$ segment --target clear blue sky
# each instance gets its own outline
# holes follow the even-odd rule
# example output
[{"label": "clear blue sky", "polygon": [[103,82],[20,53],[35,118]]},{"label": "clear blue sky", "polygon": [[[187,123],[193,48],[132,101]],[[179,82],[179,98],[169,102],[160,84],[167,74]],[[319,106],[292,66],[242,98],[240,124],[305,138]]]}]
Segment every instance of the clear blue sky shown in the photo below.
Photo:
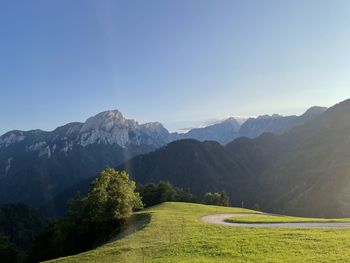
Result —
[{"label": "clear blue sky", "polygon": [[49,130],[71,121],[83,121],[90,116],[107,109],[118,109],[128,117],[143,121],[160,121],[172,130],[201,121],[230,115],[289,114],[299,114],[311,105],[329,106],[350,97],[350,1],[296,0],[285,1],[253,0],[129,0],[122,1],[58,0],[46,1],[2,0],[0,4],[0,118],[1,122],[0,133],[13,129],[26,129],[39,128]]}]

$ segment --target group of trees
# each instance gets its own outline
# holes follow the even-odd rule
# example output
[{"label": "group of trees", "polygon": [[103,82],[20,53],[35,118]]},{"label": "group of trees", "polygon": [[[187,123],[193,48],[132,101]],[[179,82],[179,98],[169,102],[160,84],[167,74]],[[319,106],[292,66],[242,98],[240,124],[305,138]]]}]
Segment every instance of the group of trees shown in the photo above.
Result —
[{"label": "group of trees", "polygon": [[151,206],[165,202],[171,202],[169,201],[178,202],[198,202],[196,198],[190,192],[174,186],[167,182],[161,181],[157,184],[151,183],[139,186],[137,189],[142,199],[143,204],[147,207]]},{"label": "group of trees", "polygon": [[229,196],[224,192],[216,193],[218,192],[211,193],[213,192],[208,192],[207,194],[206,192],[203,198],[203,203],[209,205],[225,206],[229,206],[230,205]]},{"label": "group of trees", "polygon": [[0,233],[0,256],[1,262],[14,263],[20,263],[25,262],[25,254],[24,252],[19,250],[14,244],[9,241],[9,238]]},{"label": "group of trees", "polygon": [[48,222],[38,211],[24,204],[2,204],[0,207],[0,262],[25,262],[27,255],[31,249],[31,246],[36,236],[47,226]]},{"label": "group of trees", "polygon": [[[126,220],[131,216],[133,211],[165,202],[171,201],[178,202],[191,202],[225,206],[229,206],[229,198],[226,193],[206,193],[201,202],[188,191],[182,189],[174,186],[167,182],[162,181],[156,184],[152,183],[138,186],[131,180],[126,172],[108,168],[102,172],[92,183],[86,196],[82,197],[79,194],[69,202],[69,209],[65,217],[50,223],[37,237],[33,243],[31,250],[30,256],[26,257],[24,253],[16,248],[5,236],[1,235],[1,228],[0,231],[0,259],[6,259],[6,262],[36,262],[63,256],[74,254],[91,249],[106,241],[120,230]],[[14,207],[6,208],[3,213],[0,213],[0,219],[5,222],[9,215],[19,215],[18,209],[23,214],[33,215],[34,211],[24,209],[18,205]],[[31,220],[37,225],[48,224],[37,217],[30,216]],[[2,227],[6,230],[9,226],[12,230],[10,224],[4,223]],[[18,235],[13,235],[15,240]]]},{"label": "group of trees", "polygon": [[110,168],[103,171],[93,182],[88,193],[85,197],[76,196],[70,203],[70,209],[65,217],[51,224],[37,239],[34,244],[31,257],[31,260],[35,262],[57,257],[75,254],[90,249],[107,240],[113,232],[118,230],[126,219],[131,215],[134,210],[141,209],[143,206],[140,196],[136,191],[136,183],[130,180],[126,172],[120,172]]},{"label": "group of trees", "polygon": [[173,201],[174,202],[184,202],[201,203],[209,205],[226,206],[230,206],[229,196],[224,192],[209,192],[205,193],[201,201],[189,192],[177,187],[173,186],[168,182],[161,181],[157,184],[151,183],[139,186],[137,189],[142,199],[142,201],[145,207],[151,206],[165,202]]}]

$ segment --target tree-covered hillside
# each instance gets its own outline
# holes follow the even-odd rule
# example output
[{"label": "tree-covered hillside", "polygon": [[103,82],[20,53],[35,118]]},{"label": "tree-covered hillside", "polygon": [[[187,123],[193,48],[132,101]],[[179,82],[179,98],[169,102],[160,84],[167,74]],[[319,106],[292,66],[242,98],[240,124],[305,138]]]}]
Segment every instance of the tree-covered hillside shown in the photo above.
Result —
[{"label": "tree-covered hillside", "polygon": [[199,195],[209,191],[227,191],[234,205],[239,205],[243,202],[247,206],[253,206],[256,202],[263,209],[274,212],[291,213],[297,215],[320,216],[350,216],[350,197],[349,193],[350,181],[349,173],[350,153],[350,99],[336,105],[306,124],[299,126],[280,136],[265,134],[255,139],[240,138],[225,146],[220,145],[214,142],[199,142],[191,140],[185,140],[172,143],[152,153],[136,157],[120,167],[125,168],[136,181],[142,183],[166,180],[175,185],[188,189],[195,194]]}]

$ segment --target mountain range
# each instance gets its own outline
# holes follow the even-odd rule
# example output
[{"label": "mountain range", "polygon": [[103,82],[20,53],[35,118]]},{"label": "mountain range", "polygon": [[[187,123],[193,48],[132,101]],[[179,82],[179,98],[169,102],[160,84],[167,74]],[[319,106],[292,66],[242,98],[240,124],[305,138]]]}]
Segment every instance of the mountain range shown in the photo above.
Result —
[{"label": "mountain range", "polygon": [[195,194],[199,196],[208,191],[226,191],[231,198],[233,205],[239,205],[243,203],[248,207],[259,205],[264,211],[305,216],[336,217],[350,217],[350,211],[350,109],[350,99],[338,104],[312,119],[281,134],[265,133],[256,138],[251,139],[246,137],[239,138],[224,146],[214,142],[200,142],[192,140],[186,140],[174,142],[151,153],[135,157],[118,168],[126,169],[137,182],[144,183],[166,180],[178,186],[186,188]]},{"label": "mountain range", "polygon": [[264,133],[269,132],[276,134],[281,134],[299,125],[301,125],[311,120],[321,114],[328,109],[324,107],[318,107],[314,106],[307,110],[303,115],[299,116],[282,116],[278,114],[275,114],[271,116],[267,115],[260,116],[256,118],[250,118],[240,127],[239,132],[239,137],[245,137],[254,138]]},{"label": "mountain range", "polygon": [[[208,167],[216,162],[220,155],[222,160],[227,160],[232,153],[238,158],[235,169],[241,169],[236,173],[231,171],[231,166],[215,167],[220,170],[227,169],[224,174],[227,178],[232,174],[242,174],[244,160],[251,161],[250,157],[258,159],[249,166],[250,174],[257,174],[256,170],[265,170],[266,163],[255,156],[245,156],[244,150],[251,151],[247,147],[252,142],[244,138],[228,143],[239,137],[255,137],[267,131],[280,134],[310,121],[323,113],[327,109],[319,107],[313,107],[301,116],[267,116],[250,119],[241,126],[233,117],[216,124],[201,128],[194,129],[184,134],[171,133],[161,124],[157,122],[140,124],[136,121],[127,119],[117,110],[103,112],[88,119],[83,123],[77,122],[68,124],[49,132],[40,130],[24,131],[11,131],[0,137],[0,203],[7,203],[20,202],[39,207],[49,203],[49,210],[56,210],[54,199],[64,203],[73,193],[72,189],[79,190],[96,175],[104,168],[112,166],[118,166],[136,156],[142,155],[138,158],[149,158],[155,154],[176,147],[168,168],[172,167],[181,159],[187,157],[187,163],[184,161],[192,175],[199,171],[204,170],[203,174],[213,171]],[[196,193],[200,193],[189,184],[185,184],[186,178],[182,179],[176,174],[171,177],[170,173],[160,176],[154,176],[154,180],[168,180],[186,188],[190,188]],[[141,163],[138,175],[131,171],[132,175],[141,183],[151,181],[154,171],[144,169],[150,165]],[[222,181],[219,183],[225,185],[227,181],[212,177],[213,183],[205,186],[206,179],[200,189],[213,190],[220,189],[220,186],[215,187],[215,181]],[[205,152],[205,156],[190,155],[192,147],[210,147]],[[203,166],[195,168],[197,158]],[[266,149],[272,146],[268,143],[261,146]],[[137,169],[137,158],[132,161]],[[150,177],[144,180],[146,170]],[[224,153],[218,153],[225,148]],[[238,175],[237,180],[242,180]]]},{"label": "mountain range", "polygon": [[20,131],[11,131],[0,137],[0,203],[21,202],[36,206],[40,206],[64,189],[84,179],[93,177],[102,169],[109,166],[114,166],[136,155],[151,151],[167,143],[168,137],[168,132],[160,123],[149,123],[140,125],[135,121],[125,119],[119,111],[107,111],[90,118],[84,123],[71,123],[49,132],[36,130],[26,132]]},{"label": "mountain range", "polygon": [[281,134],[299,125],[301,125],[315,118],[327,110],[327,108],[315,106],[309,109],[303,114],[299,116],[294,115],[290,116],[283,116],[278,114],[257,116],[257,118],[248,118],[241,126],[236,119],[232,117],[225,120],[203,128],[195,128],[184,134],[171,134],[171,141],[182,139],[194,139],[200,141],[216,141],[224,145],[232,141],[237,138],[242,137],[254,138],[264,133],[268,132],[276,134]]}]

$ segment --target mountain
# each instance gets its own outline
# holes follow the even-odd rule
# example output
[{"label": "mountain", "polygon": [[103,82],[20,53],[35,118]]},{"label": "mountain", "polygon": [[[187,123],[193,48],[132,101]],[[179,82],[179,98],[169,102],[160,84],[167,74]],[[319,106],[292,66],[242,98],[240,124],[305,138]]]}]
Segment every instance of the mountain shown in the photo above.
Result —
[{"label": "mountain", "polygon": [[237,138],[242,137],[255,138],[262,134],[267,132],[277,134],[282,134],[297,126],[301,125],[310,121],[318,116],[327,110],[327,108],[315,106],[308,109],[302,116],[284,116],[276,114],[271,116],[267,115],[263,115],[256,118],[250,118],[241,125],[239,123],[236,119],[232,117],[218,123],[201,128],[195,128],[183,134],[175,133],[171,133],[169,141],[173,141],[185,139],[194,139],[200,141],[216,141],[224,145],[225,145]]},{"label": "mountain", "polygon": [[222,144],[226,144],[237,138],[240,125],[235,119],[231,117],[221,122],[201,128],[192,129],[188,132],[184,134],[178,134],[177,139],[194,139],[200,141],[205,141],[207,140],[216,141]]},{"label": "mountain", "polygon": [[265,134],[255,139],[243,138],[239,138],[230,143],[225,146],[213,141],[209,141],[201,142],[189,139],[173,142],[151,153],[138,156],[118,167],[121,170],[127,170],[131,177],[137,182],[142,184],[164,180],[184,189],[188,189],[194,194],[200,197],[206,192],[211,191],[226,191],[231,197],[233,205],[241,205],[242,200],[248,205],[253,205],[256,200],[255,189],[259,187],[258,183],[260,174],[270,166],[278,156],[278,152],[274,145],[277,137],[272,134]]},{"label": "mountain", "polygon": [[[188,138],[204,141],[213,141],[204,143],[192,142],[189,151],[181,154],[189,157],[181,164],[190,167],[199,161],[201,165],[206,162],[206,169],[202,169],[199,163],[196,169],[209,177],[216,173],[209,168],[212,161],[219,166],[214,168],[220,170],[225,169],[224,178],[230,180],[229,175],[234,172],[237,180],[241,180],[240,175],[246,173],[253,174],[255,163],[250,161],[255,158],[254,152],[250,152],[246,145],[242,144],[243,149],[248,151],[246,159],[242,159],[245,153],[238,146],[230,147],[240,142],[248,142],[244,139],[228,143],[244,133],[248,138],[268,130],[279,133],[311,121],[325,109],[316,107],[309,110],[303,115],[299,117],[275,117],[279,121],[269,120],[272,125],[267,125],[263,118],[248,121],[240,127],[239,123],[233,118],[202,128],[194,129],[185,134],[170,133],[158,122],[140,124],[134,120],[127,119],[117,110],[103,112],[87,119],[85,123],[76,122],[67,124],[49,132],[40,130],[24,131],[12,131],[0,136],[0,203],[11,203],[18,202],[32,205],[37,208],[44,209],[46,213],[52,215],[61,214],[66,207],[66,201],[73,196],[77,190],[86,190],[90,179],[94,177],[104,168],[119,165],[133,157],[151,152],[173,141]],[[176,164],[171,162],[171,158],[178,159],[178,151],[174,151],[169,157],[170,163],[163,161],[169,166],[164,168],[164,172],[168,172],[165,168],[172,167]],[[187,141],[172,144],[167,147],[160,150],[185,147]],[[142,183],[144,174],[147,170],[139,170],[138,178]],[[187,184],[183,184],[178,180],[178,185],[187,189]],[[219,167],[220,161],[227,160],[223,167]],[[195,151],[190,155],[191,147],[197,147]],[[271,145],[262,143],[266,149]],[[230,154],[235,157],[223,157]],[[154,178],[162,178],[164,174]],[[214,151],[217,156],[211,156]],[[205,159],[210,156],[210,162]],[[261,161],[257,160],[258,164],[262,165]],[[212,186],[216,186],[215,179]],[[285,121],[292,118],[294,121]],[[220,155],[222,160],[217,161]],[[139,167],[144,167],[142,162]],[[203,184],[201,189],[206,189]]]},{"label": "mountain", "polygon": [[97,175],[103,168],[117,165],[136,155],[149,152],[167,143],[169,138],[169,132],[159,123],[149,123],[140,125],[136,121],[125,119],[119,111],[106,111],[88,119],[85,123],[71,123],[58,128],[50,132],[38,130],[28,131],[11,131],[0,137],[0,203],[7,203],[20,202],[39,207],[53,198],[56,194],[80,181]]},{"label": "mountain", "polygon": [[[240,204],[242,200],[248,207],[257,202],[265,211],[298,215],[331,217],[338,216],[350,216],[350,165],[350,100],[347,100],[314,117],[314,109],[311,110],[311,120],[295,127],[282,135],[264,134],[254,139],[240,138],[224,146],[214,142],[200,142],[188,140],[174,142],[154,152],[136,157],[118,167],[122,169],[126,169],[137,182],[144,183],[166,180],[175,185],[189,190],[198,195],[202,194],[207,191],[225,191],[230,195],[234,205]],[[310,118],[309,111],[302,118]]]},{"label": "mountain", "polygon": [[[279,207],[281,212],[329,217],[335,216],[346,217],[350,216],[350,179],[349,175],[350,167],[350,100],[347,100],[336,105],[328,110],[319,117],[310,122],[296,128],[281,136],[281,139],[286,148],[277,161],[262,174],[266,184],[261,188],[262,196],[267,202],[267,206],[271,209],[274,207]],[[268,186],[273,184],[273,188]]]},{"label": "mountain", "polygon": [[314,106],[306,111],[303,115],[299,116],[283,116],[276,114],[271,116],[267,115],[260,116],[256,118],[250,118],[245,122],[242,125],[239,131],[239,136],[244,137],[254,138],[264,133],[268,132],[276,134],[281,134],[295,127],[303,124],[315,118],[327,110],[327,108]]},{"label": "mountain", "polygon": [[158,147],[168,142],[169,132],[159,123],[148,123],[140,125],[135,121],[126,119],[123,116],[119,111],[106,111],[88,119],[80,128],[77,138],[81,146],[84,146],[96,143],[105,144],[117,144],[122,147],[149,145],[153,147]]}]

